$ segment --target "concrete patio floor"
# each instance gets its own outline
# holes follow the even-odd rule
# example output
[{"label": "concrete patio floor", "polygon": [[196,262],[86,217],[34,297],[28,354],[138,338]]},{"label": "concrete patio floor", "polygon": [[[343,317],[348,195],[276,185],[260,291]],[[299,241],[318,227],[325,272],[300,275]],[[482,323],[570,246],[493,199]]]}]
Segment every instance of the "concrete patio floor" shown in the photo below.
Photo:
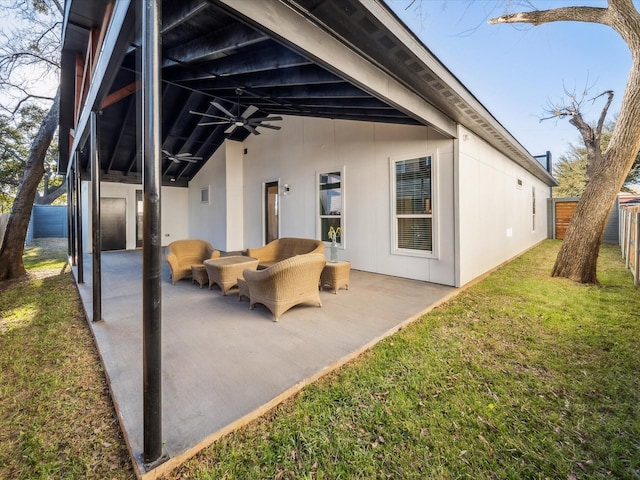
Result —
[{"label": "concrete patio floor", "polygon": [[342,365],[455,293],[456,288],[352,270],[349,290],[321,291],[322,307],[303,305],[292,308],[275,324],[269,311],[261,305],[250,311],[246,300],[239,302],[236,288],[225,297],[217,287],[201,289],[188,278],[171,285],[169,268],[163,261],[162,282],[162,402],[163,438],[169,459],[165,464],[147,472],[143,463],[142,296],[142,256],[140,250],[102,253],[102,322],[92,323],[92,289],[91,256],[84,257],[84,284],[77,285],[105,368],[119,420],[139,477],[154,478],[178,465],[223,435],[251,421],[316,379]]}]

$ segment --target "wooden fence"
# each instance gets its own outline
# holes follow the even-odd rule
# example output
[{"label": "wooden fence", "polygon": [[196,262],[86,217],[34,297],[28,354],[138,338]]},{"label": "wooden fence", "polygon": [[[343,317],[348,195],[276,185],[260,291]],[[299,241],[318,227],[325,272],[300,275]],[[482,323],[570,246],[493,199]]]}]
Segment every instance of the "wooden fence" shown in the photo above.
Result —
[{"label": "wooden fence", "polygon": [[640,277],[639,273],[640,269],[640,205],[630,205],[626,206],[620,205],[620,244],[623,257],[626,261],[626,267],[632,271],[634,279],[634,283],[636,286],[640,285]]}]

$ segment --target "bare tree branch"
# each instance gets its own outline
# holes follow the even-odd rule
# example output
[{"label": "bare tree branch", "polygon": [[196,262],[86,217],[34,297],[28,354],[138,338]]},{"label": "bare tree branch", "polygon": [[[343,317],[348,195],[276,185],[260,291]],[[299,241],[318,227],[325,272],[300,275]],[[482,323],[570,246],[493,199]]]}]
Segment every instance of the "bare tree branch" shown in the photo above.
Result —
[{"label": "bare tree branch", "polygon": [[[17,102],[13,108],[8,108],[3,105],[0,105],[0,110],[5,111],[11,114],[11,115],[15,115],[24,105],[35,99],[41,100],[52,101],[55,99],[47,96],[42,96],[29,94],[23,90],[25,96],[17,100]],[[12,87],[16,89],[21,90],[19,86],[12,85]]]},{"label": "bare tree branch", "polygon": [[592,101],[593,102],[600,97],[607,94],[608,98],[607,101],[601,112],[596,128],[598,136],[601,136],[602,130],[605,122],[605,118],[607,114],[609,108],[613,100],[614,94],[613,90],[608,90],[593,98]]},{"label": "bare tree branch", "polygon": [[59,68],[59,63],[47,56],[34,51],[16,51],[7,55],[0,59],[0,69],[5,68],[13,69],[18,63],[29,65],[36,64],[40,65],[44,63],[49,65],[50,67]]},{"label": "bare tree branch", "polygon": [[523,12],[503,15],[489,20],[489,24],[501,24],[527,23],[536,26],[547,23],[565,21],[573,21],[604,24],[612,28],[626,41],[634,57],[640,47],[640,15],[632,0],[608,0],[608,8],[582,6],[574,7],[563,7],[547,10]]},{"label": "bare tree branch", "polygon": [[64,9],[63,7],[58,0],[52,0],[52,1],[57,8],[58,9],[58,13],[62,16],[64,15]]},{"label": "bare tree branch", "polygon": [[610,25],[610,17],[608,8],[590,7],[563,7],[549,10],[540,10],[528,12],[522,12],[503,15],[489,20],[488,24],[517,23],[527,23],[536,26],[546,23],[564,21],[574,21],[596,23]]}]

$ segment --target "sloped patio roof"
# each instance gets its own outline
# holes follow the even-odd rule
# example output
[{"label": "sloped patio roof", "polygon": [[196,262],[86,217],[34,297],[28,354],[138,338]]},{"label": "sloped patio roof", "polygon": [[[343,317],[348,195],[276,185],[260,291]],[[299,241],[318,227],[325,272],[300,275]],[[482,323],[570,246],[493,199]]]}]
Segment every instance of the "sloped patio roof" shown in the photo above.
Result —
[{"label": "sloped patio roof", "polygon": [[[187,0],[180,2],[162,2],[162,149],[174,154],[187,153],[204,158],[198,163],[163,161],[162,176],[164,185],[186,186],[206,161],[228,138],[241,141],[251,134],[242,127],[225,134],[229,125],[196,126],[203,118],[188,112],[195,111],[220,114],[210,103],[214,100],[236,115],[251,105],[259,108],[252,116],[289,115],[432,126],[452,138],[457,135],[455,123],[461,123],[540,178],[553,182],[551,176],[402,23],[381,0],[262,0],[258,2],[227,0]],[[96,96],[94,109],[101,109],[99,155],[103,180],[139,184],[141,167],[136,145],[136,91],[139,79],[136,56],[140,43],[134,28],[134,2],[110,15],[105,15],[107,1],[75,2],[68,2],[63,36],[61,113],[60,118],[60,171],[66,171],[70,152],[79,147],[81,172],[88,171],[88,150],[70,134],[75,134],[74,105],[78,94],[73,87],[79,59],[86,62],[90,48],[103,38],[115,45],[110,63],[104,62],[105,87]],[[105,20],[121,14],[122,31],[114,39],[99,28]],[[405,101],[399,101],[392,91],[404,90]],[[348,62],[357,66],[354,71],[346,71]],[[344,49],[344,58],[332,54]],[[320,46],[330,53],[322,56]]]}]

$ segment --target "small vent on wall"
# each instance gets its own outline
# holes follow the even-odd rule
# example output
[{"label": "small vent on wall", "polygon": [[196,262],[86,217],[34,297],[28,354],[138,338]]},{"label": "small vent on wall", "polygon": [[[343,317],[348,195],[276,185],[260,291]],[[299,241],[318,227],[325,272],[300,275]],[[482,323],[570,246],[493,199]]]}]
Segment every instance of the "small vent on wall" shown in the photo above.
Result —
[{"label": "small vent on wall", "polygon": [[523,180],[521,178],[517,178],[517,187],[518,189],[522,189],[523,187]]},{"label": "small vent on wall", "polygon": [[209,204],[210,200],[209,199],[209,186],[202,186],[200,190],[200,203],[203,204]]}]

